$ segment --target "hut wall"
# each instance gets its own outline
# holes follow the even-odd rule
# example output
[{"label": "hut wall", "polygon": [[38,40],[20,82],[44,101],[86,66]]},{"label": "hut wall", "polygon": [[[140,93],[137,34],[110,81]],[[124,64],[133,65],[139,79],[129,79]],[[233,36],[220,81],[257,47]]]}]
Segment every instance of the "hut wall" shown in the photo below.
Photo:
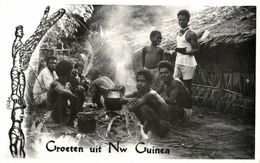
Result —
[{"label": "hut wall", "polygon": [[[242,109],[247,109],[254,110],[255,106],[255,60],[256,56],[255,51],[256,48],[255,37],[252,37],[252,39],[239,43],[235,43],[234,41],[226,43],[222,39],[222,42],[217,44],[213,40],[206,44],[201,44],[199,53],[196,57],[198,64],[195,76],[193,82],[193,96],[195,104],[202,105],[215,108],[220,111],[229,112],[234,112],[238,111]],[[229,39],[227,36],[225,39]],[[236,38],[232,38],[233,41]]]}]

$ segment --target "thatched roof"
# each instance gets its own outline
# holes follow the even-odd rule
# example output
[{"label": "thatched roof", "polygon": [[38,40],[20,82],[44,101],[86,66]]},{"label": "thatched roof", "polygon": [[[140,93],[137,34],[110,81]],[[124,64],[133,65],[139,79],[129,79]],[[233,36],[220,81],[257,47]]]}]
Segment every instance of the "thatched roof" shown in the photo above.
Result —
[{"label": "thatched roof", "polygon": [[[210,32],[207,38],[199,43],[204,44],[210,47],[216,46],[220,43],[229,44],[235,43],[240,43],[248,40],[255,37],[256,33],[256,8],[251,6],[246,7],[210,7],[196,13],[192,13],[190,20],[190,25],[193,30],[199,34],[200,34],[206,30]],[[175,48],[176,44],[176,36],[179,29],[176,15],[176,17],[169,20],[164,20],[163,23],[157,26],[149,27],[145,27],[142,31],[152,31],[153,29],[157,29],[161,31],[163,36],[161,47],[165,48],[169,50]],[[140,36],[140,32],[133,32],[127,36],[132,43],[136,51],[140,49],[144,43],[142,39],[138,39],[141,37],[143,38],[145,34]]]}]

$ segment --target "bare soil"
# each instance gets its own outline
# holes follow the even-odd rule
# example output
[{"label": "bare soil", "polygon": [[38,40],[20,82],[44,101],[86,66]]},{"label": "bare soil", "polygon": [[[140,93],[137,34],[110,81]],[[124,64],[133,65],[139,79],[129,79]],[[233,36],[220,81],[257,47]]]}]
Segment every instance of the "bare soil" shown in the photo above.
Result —
[{"label": "bare soil", "polygon": [[[163,154],[159,155],[160,158],[183,159],[254,159],[255,153],[255,127],[234,118],[234,116],[229,114],[221,114],[217,112],[209,111],[200,111],[206,108],[196,107],[191,121],[186,124],[176,124],[165,138],[151,138],[149,144],[149,145],[161,148],[166,148],[170,150],[170,154]],[[123,144],[132,144],[136,145],[140,140],[138,136],[137,122],[134,116],[130,122],[127,133],[124,122],[115,120],[111,127],[110,132],[107,133],[108,127],[112,119],[105,121],[97,121],[96,132],[87,134],[77,132],[77,128],[59,127],[54,127],[51,125],[45,125],[37,124],[42,126],[42,128],[38,127],[26,133],[27,137],[26,149],[28,157],[35,157],[38,153],[33,149],[39,139],[43,135],[51,135],[55,138],[59,139],[62,138],[76,142],[81,146],[89,147],[95,145],[107,146],[108,142],[119,142]]]}]

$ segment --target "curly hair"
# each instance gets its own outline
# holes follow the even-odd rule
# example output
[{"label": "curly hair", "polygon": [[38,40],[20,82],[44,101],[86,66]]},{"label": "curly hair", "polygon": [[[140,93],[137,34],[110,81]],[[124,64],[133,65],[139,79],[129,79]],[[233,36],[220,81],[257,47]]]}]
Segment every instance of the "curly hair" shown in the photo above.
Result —
[{"label": "curly hair", "polygon": [[75,63],[74,68],[77,69],[79,67],[83,67],[84,69],[84,65],[83,62],[79,61],[80,62]]},{"label": "curly hair", "polygon": [[177,15],[179,18],[179,15],[183,15],[187,17],[186,18],[190,19],[190,14],[188,10],[184,9],[182,10],[180,10]]},{"label": "curly hair", "polygon": [[57,65],[55,71],[58,76],[59,77],[63,76],[70,75],[71,72],[73,68],[72,64],[68,61],[64,60],[61,60]]},{"label": "curly hair", "polygon": [[171,62],[163,60],[164,61],[159,62],[158,65],[158,69],[160,70],[162,68],[166,68],[171,72],[175,71],[174,70],[174,67]]},{"label": "curly hair", "polygon": [[136,80],[138,76],[143,75],[148,83],[151,83],[153,81],[153,77],[152,73],[148,70],[144,69],[141,69],[141,70],[137,72],[136,76]]},{"label": "curly hair", "polygon": [[155,30],[151,32],[150,35],[150,39],[157,35],[160,35],[158,34],[162,35],[160,31],[156,30]]}]

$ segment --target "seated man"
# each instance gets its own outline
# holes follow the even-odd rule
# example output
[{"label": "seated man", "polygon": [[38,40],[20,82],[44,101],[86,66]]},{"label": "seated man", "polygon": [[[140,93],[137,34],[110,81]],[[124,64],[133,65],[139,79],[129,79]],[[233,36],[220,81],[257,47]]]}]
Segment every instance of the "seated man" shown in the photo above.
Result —
[{"label": "seated man", "polygon": [[99,70],[95,69],[96,68],[91,68],[88,73],[87,76],[87,77],[90,81],[91,79],[90,90],[92,96],[93,102],[97,104],[98,108],[103,107],[104,107],[104,101],[102,101],[101,97],[105,98],[106,90],[111,89],[112,89],[116,86],[115,85],[111,79],[106,76],[101,76]]},{"label": "seated man", "polygon": [[160,77],[163,83],[159,89],[160,90],[157,90],[164,99],[168,105],[168,109],[171,117],[171,121],[182,120],[186,120],[184,121],[190,120],[192,111],[191,109],[192,105],[192,100],[191,95],[188,89],[180,79],[171,77],[173,76],[174,69],[173,66],[170,62],[166,61],[162,61],[158,64],[159,74],[160,72]]},{"label": "seated man", "polygon": [[47,91],[49,90],[50,86],[51,83],[57,79],[58,79],[58,77],[55,72],[55,68],[57,63],[57,58],[54,56],[48,56],[46,60],[46,65],[47,65],[40,73],[37,77],[33,88],[33,96],[34,100],[37,105],[45,105],[45,104],[47,97]]},{"label": "seated man", "polygon": [[73,80],[76,80],[71,78],[71,72],[73,68],[72,64],[70,62],[63,60],[58,63],[56,67],[56,72],[59,78],[59,79],[51,83],[51,84],[50,88],[47,94],[47,102],[49,106],[52,110],[51,116],[52,118],[56,123],[65,124],[72,126],[74,125],[74,119],[75,119],[78,112],[81,111],[83,102],[84,102],[84,88],[81,86],[75,86],[73,92],[67,87],[66,88],[66,83]]},{"label": "seated man", "polygon": [[80,78],[80,85],[84,87],[87,92],[88,90],[88,85],[89,85],[85,76],[82,74],[84,69],[84,65],[82,61],[81,63],[80,61],[76,63],[75,62],[74,69],[76,69],[77,70],[79,78]]},{"label": "seated man", "polygon": [[134,112],[137,117],[140,121],[143,126],[144,131],[147,135],[148,131],[151,131],[153,135],[154,134],[160,136],[158,137],[162,137],[165,136],[168,132],[170,128],[169,118],[167,109],[167,105],[166,103],[160,95],[155,91],[151,89],[151,85],[152,83],[153,77],[150,71],[148,70],[143,69],[138,72],[136,76],[137,86],[137,91],[125,96],[125,97],[121,99],[121,102],[125,104],[129,104],[129,110],[130,112]]}]

